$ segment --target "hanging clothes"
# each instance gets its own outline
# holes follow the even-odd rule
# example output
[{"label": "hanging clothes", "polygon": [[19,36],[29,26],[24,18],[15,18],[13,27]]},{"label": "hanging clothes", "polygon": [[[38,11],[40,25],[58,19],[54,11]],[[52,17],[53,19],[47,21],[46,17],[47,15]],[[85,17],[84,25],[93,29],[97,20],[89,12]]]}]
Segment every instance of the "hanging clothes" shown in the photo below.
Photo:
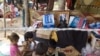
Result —
[{"label": "hanging clothes", "polygon": [[76,0],[66,0],[67,2],[67,8],[71,10],[74,10],[74,5],[75,7]]},{"label": "hanging clothes", "polygon": [[80,53],[81,51],[81,49],[86,46],[86,44],[88,37],[88,32],[86,31],[72,31],[71,34],[72,32],[73,45]]},{"label": "hanging clothes", "polygon": [[[72,45],[72,38],[70,34],[70,31],[66,30],[64,31],[57,31],[57,35],[58,39],[57,46],[63,48],[65,48],[67,46]],[[61,28],[67,28],[67,24],[65,22],[67,21],[64,21],[60,20],[60,24],[56,27]]]},{"label": "hanging clothes", "polygon": [[47,10],[48,11],[52,11],[54,6],[54,0],[49,0],[47,7],[46,11]]},{"label": "hanging clothes", "polygon": [[[88,36],[88,32],[86,31],[78,31],[70,30],[67,30],[63,31],[57,31],[57,35],[58,39],[57,46],[63,48],[64,48],[70,45],[74,46],[80,53],[82,51],[80,50],[84,47],[85,47],[87,40]],[[63,24],[62,22],[56,27],[61,28],[68,28],[66,27],[67,23],[66,25],[63,21]],[[63,26],[62,27],[62,25],[63,25]],[[64,25],[65,25],[65,26],[64,27]]]},{"label": "hanging clothes", "polygon": [[65,31],[57,31],[58,40],[57,45],[57,46],[61,48],[65,48],[67,46],[73,45],[72,40],[73,40],[71,35],[70,34],[71,32],[67,30]]},{"label": "hanging clothes", "polygon": [[50,38],[54,40],[56,41],[54,42],[58,42],[58,39],[56,31],[52,31],[51,36]]},{"label": "hanging clothes", "polygon": [[38,0],[34,1],[36,2],[36,8],[38,11],[39,7],[38,5],[39,3],[41,7],[44,7],[42,8],[43,10],[45,6],[46,8],[47,4],[48,6],[49,0]]},{"label": "hanging clothes", "polygon": [[[74,16],[74,18],[70,18],[70,21],[72,20],[72,22],[70,22],[69,27],[71,27],[71,28],[76,28],[79,22],[80,19],[80,17],[77,16]],[[73,20],[72,19],[73,19]]]},{"label": "hanging clothes", "polygon": [[69,10],[72,5],[72,0],[66,0],[67,4],[67,7]]}]

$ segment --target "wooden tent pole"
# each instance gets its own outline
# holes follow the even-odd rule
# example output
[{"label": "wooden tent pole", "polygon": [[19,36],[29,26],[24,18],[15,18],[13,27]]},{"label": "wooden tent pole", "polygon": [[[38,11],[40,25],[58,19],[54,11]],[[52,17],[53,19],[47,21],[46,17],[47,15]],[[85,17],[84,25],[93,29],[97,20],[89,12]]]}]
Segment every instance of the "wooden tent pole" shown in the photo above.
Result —
[{"label": "wooden tent pole", "polygon": [[29,27],[30,25],[30,20],[29,15],[30,17],[29,13],[28,0],[22,0],[24,1],[24,5],[25,15],[25,27]]},{"label": "wooden tent pole", "polygon": [[47,6],[47,11],[52,11],[54,6],[54,0],[48,0],[49,2]]},{"label": "wooden tent pole", "polygon": [[4,12],[3,14],[5,15],[3,16],[4,18],[4,29],[5,27],[4,33],[4,37],[6,37],[6,23],[5,12],[5,6],[6,0],[3,1],[4,7],[3,6]]}]

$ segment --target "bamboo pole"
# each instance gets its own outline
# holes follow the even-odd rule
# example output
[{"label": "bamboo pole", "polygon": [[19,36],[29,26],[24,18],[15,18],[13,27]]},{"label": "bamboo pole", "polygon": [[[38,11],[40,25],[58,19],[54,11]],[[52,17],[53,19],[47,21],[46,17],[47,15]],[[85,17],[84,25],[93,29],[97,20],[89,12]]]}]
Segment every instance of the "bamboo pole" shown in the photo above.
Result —
[{"label": "bamboo pole", "polygon": [[54,0],[48,0],[49,2],[47,7],[47,11],[52,11],[54,6]]},{"label": "bamboo pole", "polygon": [[6,37],[6,23],[5,12],[5,4],[6,0],[3,1],[4,7],[3,6],[4,12],[4,14],[3,12],[4,18],[4,26],[5,30],[4,31],[4,37]]},{"label": "bamboo pole", "polygon": [[25,15],[25,27],[29,27],[30,25],[30,20],[29,13],[28,0],[22,0],[24,1],[24,5]]}]

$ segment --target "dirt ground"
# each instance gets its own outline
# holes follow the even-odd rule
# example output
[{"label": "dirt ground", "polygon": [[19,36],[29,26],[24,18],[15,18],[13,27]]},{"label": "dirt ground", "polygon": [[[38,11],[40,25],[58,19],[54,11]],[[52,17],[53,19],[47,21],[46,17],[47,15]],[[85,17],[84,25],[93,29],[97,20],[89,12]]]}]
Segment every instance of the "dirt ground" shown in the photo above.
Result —
[{"label": "dirt ground", "polygon": [[[22,15],[19,17],[13,19],[15,21],[12,23],[12,26],[10,24],[11,23],[11,20],[9,18],[6,18],[6,26],[7,28],[18,28],[16,30],[11,30],[6,32],[7,32],[6,35],[10,34],[12,32],[22,33],[23,34],[26,31],[22,30],[20,28],[23,28],[23,26],[22,26]],[[2,31],[2,29],[4,29],[4,19],[3,18],[0,18],[0,39],[6,38],[4,36],[5,35],[5,31]],[[54,5],[54,9],[53,10],[58,10],[58,5],[56,1],[54,4],[56,5]],[[21,13],[21,12],[20,12]],[[19,29],[18,29],[19,28]]]},{"label": "dirt ground", "polygon": [[[6,20],[6,28],[10,28],[8,29],[13,28],[21,28],[22,26],[22,21],[21,17],[17,17],[19,18],[15,18],[13,19],[14,23],[13,21],[12,25],[10,25],[11,21],[8,17]],[[5,35],[4,27],[5,29],[4,25],[4,21],[3,18],[0,18],[0,39],[5,38],[4,34]],[[6,36],[10,34],[11,32],[15,32],[20,33],[19,29],[15,30],[7,30],[6,32]],[[23,31],[22,30],[22,32],[23,32]]]}]

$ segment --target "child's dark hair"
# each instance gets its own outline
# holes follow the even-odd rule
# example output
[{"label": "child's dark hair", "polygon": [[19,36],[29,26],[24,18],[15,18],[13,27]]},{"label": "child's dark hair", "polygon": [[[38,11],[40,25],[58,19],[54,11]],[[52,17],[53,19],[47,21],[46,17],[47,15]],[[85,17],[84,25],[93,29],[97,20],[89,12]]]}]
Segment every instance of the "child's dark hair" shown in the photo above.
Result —
[{"label": "child's dark hair", "polygon": [[11,42],[14,41],[18,40],[19,38],[18,34],[13,32],[14,33],[10,33],[12,34],[8,36],[8,40],[9,38]]},{"label": "child's dark hair", "polygon": [[49,47],[53,48],[54,50],[56,48],[57,44],[53,39],[50,39],[49,42]]},{"label": "child's dark hair", "polygon": [[33,38],[33,32],[26,32],[24,35],[25,42],[26,40],[27,42],[28,38]]},{"label": "child's dark hair", "polygon": [[46,54],[46,53],[48,49],[48,45],[43,42],[39,42],[41,43],[38,43],[35,49],[35,54],[39,55],[43,55]]}]

